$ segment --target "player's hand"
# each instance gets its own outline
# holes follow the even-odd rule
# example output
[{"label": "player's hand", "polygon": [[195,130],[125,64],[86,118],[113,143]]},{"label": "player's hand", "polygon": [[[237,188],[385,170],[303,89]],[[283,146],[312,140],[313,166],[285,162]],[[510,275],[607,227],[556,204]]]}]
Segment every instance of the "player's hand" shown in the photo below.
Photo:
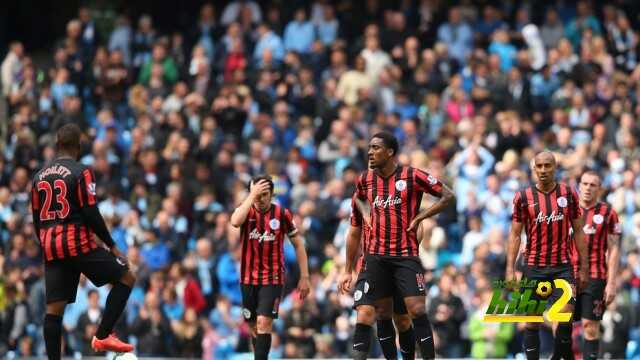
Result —
[{"label": "player's hand", "polygon": [[303,300],[307,297],[310,292],[310,281],[308,276],[306,277],[301,277],[298,284],[297,290],[298,290],[300,295],[300,299]]},{"label": "player's hand", "polygon": [[517,280],[515,275],[515,271],[513,269],[507,268],[506,270],[505,277],[505,281],[512,282],[516,283],[514,282]]},{"label": "player's hand", "polygon": [[114,245],[110,250],[110,251],[114,256],[122,261],[129,266],[129,263],[127,257],[121,253],[119,249]]},{"label": "player's hand", "polygon": [[617,291],[616,288],[615,284],[610,284],[609,282],[605,288],[604,294],[605,302],[606,306],[610,305],[615,299]]},{"label": "player's hand", "polygon": [[423,219],[419,219],[415,218],[417,219],[413,219],[409,225],[409,226],[406,231],[409,232],[413,232],[417,231],[418,227],[422,220]]},{"label": "player's hand", "polygon": [[261,194],[264,192],[268,191],[270,186],[268,182],[265,180],[261,180],[254,184],[251,184],[250,193],[251,197],[255,199],[256,198]]},{"label": "player's hand", "polygon": [[352,272],[344,270],[340,275],[338,281],[338,288],[341,293],[345,294],[349,293],[351,289],[351,285],[353,280],[353,276]]},{"label": "player's hand", "polygon": [[581,267],[579,274],[579,292],[585,289],[586,289],[588,282],[589,278],[588,269],[584,267]]}]

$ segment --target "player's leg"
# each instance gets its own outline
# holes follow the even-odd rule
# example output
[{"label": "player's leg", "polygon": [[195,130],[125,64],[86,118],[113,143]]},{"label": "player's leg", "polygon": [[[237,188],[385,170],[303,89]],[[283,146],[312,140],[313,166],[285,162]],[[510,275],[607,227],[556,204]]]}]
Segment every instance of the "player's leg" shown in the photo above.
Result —
[{"label": "player's leg", "polygon": [[249,325],[251,332],[251,341],[253,348],[254,353],[256,349],[257,323],[257,314],[256,314],[258,294],[257,286],[251,285],[247,285],[241,284],[242,303],[243,309],[242,313],[245,320]]},{"label": "player's leg", "polygon": [[[356,316],[356,326],[360,328],[364,325],[371,329],[376,320],[376,312],[373,300],[372,299],[369,294],[370,286],[366,279],[366,272],[361,271],[357,280],[354,291],[354,304],[353,306],[357,313]],[[368,334],[372,334],[369,330]],[[358,342],[354,341],[354,345]],[[363,346],[362,344],[357,347]]]},{"label": "player's leg", "polygon": [[526,323],[525,328],[525,332],[524,337],[523,346],[527,360],[538,360],[540,357],[540,345],[539,328],[540,328],[538,323]]},{"label": "player's leg", "polygon": [[377,328],[377,335],[384,355],[386,359],[397,359],[396,334],[392,318],[393,316],[393,302],[392,298],[386,298],[376,301],[375,305],[377,320],[376,324]]},{"label": "player's leg", "polygon": [[257,299],[258,303],[256,312],[257,318],[255,349],[255,360],[267,360],[271,345],[272,337],[272,329],[273,319],[278,317],[279,304],[282,292],[282,286],[278,285],[268,285],[259,287]]},{"label": "player's leg", "polygon": [[435,351],[432,327],[428,319],[426,312],[426,291],[424,279],[424,271],[421,264],[418,259],[410,258],[394,260],[393,273],[394,279],[398,290],[403,299],[412,322],[416,338],[423,358],[426,359],[431,359],[435,358]]},{"label": "player's leg", "polygon": [[405,305],[404,300],[396,291],[393,301],[393,320],[399,335],[399,342],[401,355],[404,360],[415,358],[415,342],[416,344],[415,333],[412,324],[412,322]]},{"label": "player's leg", "polygon": [[[569,360],[573,360],[573,355],[571,339],[573,326],[573,322],[553,322],[554,344],[554,351],[552,359],[558,359],[563,358]],[[555,273],[550,276],[549,281],[553,281],[555,279],[563,279],[572,284],[572,296],[569,302],[565,305],[561,311],[564,312],[573,313],[575,308],[575,284],[572,273],[572,268],[569,266],[564,266],[559,270],[555,271]],[[553,292],[548,301],[548,306],[555,303],[562,296],[562,289],[558,288],[554,288]]]},{"label": "player's leg", "polygon": [[582,318],[584,340],[582,352],[584,360],[597,359],[599,352],[599,341],[600,335],[599,326],[604,310],[605,303],[604,300],[604,290],[607,283],[603,280],[591,279],[586,289],[581,295],[581,300],[583,319]]},{"label": "player's leg", "polygon": [[126,262],[118,258],[110,252],[103,248],[99,247],[84,255],[72,258],[73,263],[76,269],[84,274],[95,285],[100,287],[110,283],[112,287],[107,298],[104,314],[96,332],[95,336],[92,340],[92,348],[97,351],[129,352],[133,350],[133,346],[117,338],[112,332],[115,324],[123,312],[135,281],[135,277],[129,270]]},{"label": "player's leg", "polygon": [[[374,255],[367,255],[366,259],[367,279],[365,286],[365,290],[362,294],[375,303],[376,313],[381,309],[387,309],[388,313],[388,319],[391,319],[391,314],[392,310],[391,303],[392,290],[393,286],[392,279],[389,275],[389,271],[385,267],[385,263],[382,257]],[[363,321],[357,321],[353,339],[353,355],[354,359],[366,359],[370,350],[371,342],[372,327],[373,321],[370,319],[363,319]]]},{"label": "player's leg", "polygon": [[79,277],[79,273],[74,271],[63,259],[45,263],[45,279],[46,313],[43,326],[43,333],[47,355],[50,360],[56,360],[61,359],[62,347],[62,320],[66,304],[75,301]]}]

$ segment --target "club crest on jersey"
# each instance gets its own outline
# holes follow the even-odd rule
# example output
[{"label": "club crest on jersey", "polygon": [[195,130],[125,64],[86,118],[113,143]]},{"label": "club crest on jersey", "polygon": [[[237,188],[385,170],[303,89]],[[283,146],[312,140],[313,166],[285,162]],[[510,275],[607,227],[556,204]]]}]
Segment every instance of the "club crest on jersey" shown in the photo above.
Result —
[{"label": "club crest on jersey", "polygon": [[557,201],[558,206],[563,208],[567,207],[568,203],[566,197],[562,196],[558,198]]},{"label": "club crest on jersey", "polygon": [[593,222],[598,225],[603,223],[604,219],[604,218],[601,214],[597,214],[593,216]]},{"label": "club crest on jersey", "polygon": [[270,228],[274,230],[278,230],[280,226],[280,221],[277,219],[271,219],[269,223]]},{"label": "club crest on jersey", "polygon": [[366,281],[365,280],[364,287],[364,293],[368,293],[368,292],[370,288],[370,286],[368,282]]},{"label": "club crest on jersey", "polygon": [[432,176],[433,175],[428,175],[427,179],[430,185],[435,185],[437,183],[437,179]]},{"label": "club crest on jersey", "polygon": [[537,224],[538,223],[545,223],[549,224],[552,222],[561,221],[564,219],[564,215],[565,214],[561,213],[556,214],[555,211],[552,211],[551,214],[545,216],[541,210],[535,220]]},{"label": "club crest on jersey", "polygon": [[88,193],[95,196],[96,194],[96,183],[90,183],[87,185],[87,189]]},{"label": "club crest on jersey", "polygon": [[407,185],[406,181],[404,180],[399,180],[395,182],[395,187],[397,191],[403,191],[406,189]]}]

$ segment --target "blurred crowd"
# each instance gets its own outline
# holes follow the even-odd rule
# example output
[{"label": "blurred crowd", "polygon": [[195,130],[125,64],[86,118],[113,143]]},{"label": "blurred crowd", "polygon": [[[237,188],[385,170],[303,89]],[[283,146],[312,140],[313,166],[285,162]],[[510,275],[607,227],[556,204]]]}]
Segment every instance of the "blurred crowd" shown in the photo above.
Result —
[{"label": "blurred crowd", "polygon": [[[275,201],[292,210],[310,256],[312,295],[302,303],[294,290],[298,275],[293,247],[285,246],[288,279],[272,348],[273,357],[347,357],[355,321],[352,298],[336,291],[336,278],[344,266],[344,250],[355,178],[366,167],[365,154],[369,136],[383,129],[392,131],[402,143],[398,162],[424,169],[453,187],[457,203],[435,219],[428,219],[420,256],[430,285],[428,307],[439,357],[508,357],[520,351],[522,325],[482,323],[482,316],[491,297],[491,280],[502,278],[513,194],[530,183],[529,161],[535,152],[546,148],[556,152],[560,165],[558,178],[574,186],[583,169],[595,169],[604,177],[605,199],[612,204],[623,222],[623,253],[616,300],[604,313],[601,349],[609,358],[640,356],[640,136],[639,3],[629,0],[598,2],[539,1],[457,2],[454,7],[440,0],[402,0],[391,4],[380,0],[346,1],[315,0],[311,4],[234,0],[225,5],[204,4],[188,25],[162,33],[156,29],[152,15],[130,16],[128,10],[103,4],[79,7],[76,18],[69,20],[63,37],[47,51],[47,59],[38,60],[18,41],[11,43],[1,66],[1,86],[7,116],[0,125],[0,352],[23,356],[44,354],[41,333],[45,305],[42,260],[30,216],[30,176],[54,156],[54,131],[66,123],[77,123],[84,129],[82,162],[96,170],[99,206],[120,249],[126,253],[139,280],[117,329],[118,335],[135,343],[137,355],[227,358],[250,351],[250,332],[242,317],[239,272],[239,232],[228,224],[230,213],[246,194],[247,181],[259,172],[272,175],[275,183]],[[101,316],[108,288],[97,289],[83,277],[75,303],[66,307],[64,343],[67,354],[93,354],[89,344]],[[542,342],[543,353],[553,345],[547,330]]]}]

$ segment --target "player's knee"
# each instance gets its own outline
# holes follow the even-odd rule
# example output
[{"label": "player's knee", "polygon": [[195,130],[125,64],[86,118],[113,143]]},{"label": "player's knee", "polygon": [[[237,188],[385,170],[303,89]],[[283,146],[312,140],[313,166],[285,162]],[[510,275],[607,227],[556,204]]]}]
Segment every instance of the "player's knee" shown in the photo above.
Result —
[{"label": "player's knee", "polygon": [[393,317],[394,322],[399,332],[403,332],[410,328],[412,324],[411,319],[408,314],[394,314]]},{"label": "player's knee", "polygon": [[137,280],[134,274],[130,271],[126,271],[122,277],[121,276],[120,282],[132,288]]},{"label": "player's knee", "polygon": [[256,329],[258,334],[271,333],[272,329],[273,319],[269,317],[265,316],[258,316],[257,318],[257,322]]},{"label": "player's knee", "polygon": [[583,324],[584,330],[584,335],[587,340],[594,340],[598,338],[599,336],[599,323],[598,321],[588,320],[584,320]]},{"label": "player's knee", "polygon": [[376,315],[376,311],[374,307],[369,305],[362,305],[357,308],[357,322],[360,323],[371,325],[375,322]]},{"label": "player's knee", "polygon": [[393,315],[392,309],[387,307],[376,307],[375,312],[377,318],[382,320],[391,319]]},{"label": "player's knee", "polygon": [[424,302],[422,301],[411,301],[406,303],[407,310],[411,318],[415,318],[423,315],[426,314],[426,306]]},{"label": "player's knee", "polygon": [[47,314],[56,315],[60,316],[64,314],[64,310],[66,306],[66,301],[57,301],[59,302],[50,303],[46,305],[46,312]]},{"label": "player's knee", "polygon": [[525,329],[530,330],[539,330],[540,326],[540,324],[538,323],[526,323],[525,325]]}]

